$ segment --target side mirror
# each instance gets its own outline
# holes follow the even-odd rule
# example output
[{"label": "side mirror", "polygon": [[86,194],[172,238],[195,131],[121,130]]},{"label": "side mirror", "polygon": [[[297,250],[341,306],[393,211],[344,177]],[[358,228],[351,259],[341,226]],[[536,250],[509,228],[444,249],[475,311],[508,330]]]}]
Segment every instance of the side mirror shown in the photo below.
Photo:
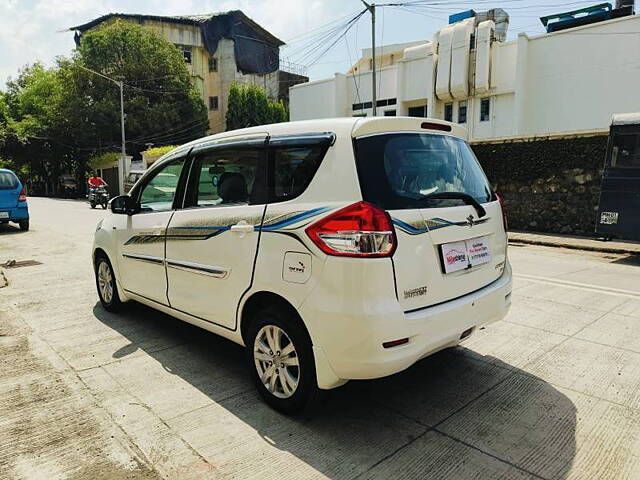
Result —
[{"label": "side mirror", "polygon": [[136,210],[133,198],[128,195],[122,195],[114,198],[109,202],[111,210],[114,214],[123,214],[130,215],[134,214]]}]

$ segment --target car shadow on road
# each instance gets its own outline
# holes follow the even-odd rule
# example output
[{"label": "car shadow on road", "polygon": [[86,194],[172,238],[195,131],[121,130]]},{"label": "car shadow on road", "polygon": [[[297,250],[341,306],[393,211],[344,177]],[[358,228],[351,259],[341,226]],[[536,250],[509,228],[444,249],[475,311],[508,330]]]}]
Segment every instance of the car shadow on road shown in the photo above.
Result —
[{"label": "car shadow on road", "polygon": [[21,230],[17,224],[3,223],[4,224],[0,224],[0,235],[6,235],[21,234],[28,233],[22,230]]},{"label": "car shadow on road", "polygon": [[629,255],[619,258],[611,262],[611,263],[618,264],[634,266],[640,266],[640,255],[636,254],[629,254]]},{"label": "car shadow on road", "polygon": [[[167,371],[206,396],[208,404],[194,409],[188,407],[188,397],[171,406],[172,414],[159,412],[163,419],[202,455],[214,464],[222,462],[232,475],[242,476],[249,462],[269,462],[270,468],[287,469],[292,465],[289,454],[304,462],[310,469],[297,477],[303,478],[316,471],[330,478],[353,478],[361,474],[366,478],[566,478],[576,454],[576,408],[568,397],[546,382],[499,360],[461,347],[444,351],[422,360],[408,370],[387,378],[368,381],[355,381],[330,392],[324,404],[311,414],[295,417],[284,416],[265,405],[255,391],[245,368],[245,349],[227,340],[132,301],[124,311],[116,315],[106,312],[98,303],[93,310],[96,319],[128,338],[130,344],[114,352],[113,359],[132,362],[132,354],[142,350],[152,358],[160,373],[148,372],[137,380],[129,378],[119,380],[135,397],[146,399],[149,408],[156,411],[155,398],[165,397],[159,409],[167,412],[166,399],[176,387],[175,379],[164,378]],[[159,336],[176,346],[157,349]],[[153,384],[153,395],[145,393],[151,380],[160,379],[162,385]],[[120,368],[121,375],[137,376]]]}]

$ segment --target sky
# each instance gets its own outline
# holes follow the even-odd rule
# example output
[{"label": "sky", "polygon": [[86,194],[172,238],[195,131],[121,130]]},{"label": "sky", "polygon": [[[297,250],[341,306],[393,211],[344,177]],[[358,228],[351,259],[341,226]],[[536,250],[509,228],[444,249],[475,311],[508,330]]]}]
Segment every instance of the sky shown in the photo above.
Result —
[{"label": "sky", "polygon": [[[341,39],[339,28],[364,8],[360,0],[96,0],[0,0],[0,89],[10,77],[15,77],[21,66],[38,61],[51,66],[57,56],[69,56],[74,46],[73,33],[64,30],[110,12],[167,15],[201,14],[239,9],[289,45],[281,48],[281,58],[300,65],[312,80],[328,77],[337,72],[345,72],[360,54],[361,49],[371,46],[370,14],[363,15]],[[601,0],[590,1],[514,0],[493,1],[489,0],[393,0],[394,3],[406,1],[413,6],[377,8],[377,45],[424,40],[430,40],[434,32],[447,24],[448,14],[473,8],[479,12],[494,7],[502,7],[510,14],[509,39],[515,38],[520,30],[534,35],[545,32],[537,17],[600,3]],[[336,40],[335,44],[328,52],[323,51]],[[381,4],[389,0],[377,0]]]}]

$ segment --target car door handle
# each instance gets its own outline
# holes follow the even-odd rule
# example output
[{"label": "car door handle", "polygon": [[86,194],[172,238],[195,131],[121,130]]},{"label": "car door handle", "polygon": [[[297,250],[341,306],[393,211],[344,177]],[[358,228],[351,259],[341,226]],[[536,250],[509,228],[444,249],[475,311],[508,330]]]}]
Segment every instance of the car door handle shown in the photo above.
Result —
[{"label": "car door handle", "polygon": [[231,226],[230,229],[233,232],[240,234],[241,237],[245,235],[254,231],[255,230],[254,225],[250,224],[243,220],[234,225]]}]

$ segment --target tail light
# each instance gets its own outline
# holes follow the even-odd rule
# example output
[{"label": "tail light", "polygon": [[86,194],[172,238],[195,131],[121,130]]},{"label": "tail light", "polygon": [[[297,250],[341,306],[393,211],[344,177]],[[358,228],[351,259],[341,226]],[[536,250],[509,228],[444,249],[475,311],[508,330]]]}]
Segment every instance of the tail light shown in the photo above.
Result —
[{"label": "tail light", "polygon": [[26,202],[27,200],[26,192],[24,186],[19,193],[18,201],[21,202]]},{"label": "tail light", "polygon": [[387,212],[366,202],[358,202],[337,211],[323,218],[305,229],[310,239],[326,254],[337,256],[358,257],[387,257],[393,254],[397,245],[397,241],[391,218]]},{"label": "tail light", "polygon": [[508,229],[508,222],[506,213],[501,197],[496,193],[495,192],[495,196],[499,203],[501,208],[503,218],[503,222],[504,230],[506,233]]}]

